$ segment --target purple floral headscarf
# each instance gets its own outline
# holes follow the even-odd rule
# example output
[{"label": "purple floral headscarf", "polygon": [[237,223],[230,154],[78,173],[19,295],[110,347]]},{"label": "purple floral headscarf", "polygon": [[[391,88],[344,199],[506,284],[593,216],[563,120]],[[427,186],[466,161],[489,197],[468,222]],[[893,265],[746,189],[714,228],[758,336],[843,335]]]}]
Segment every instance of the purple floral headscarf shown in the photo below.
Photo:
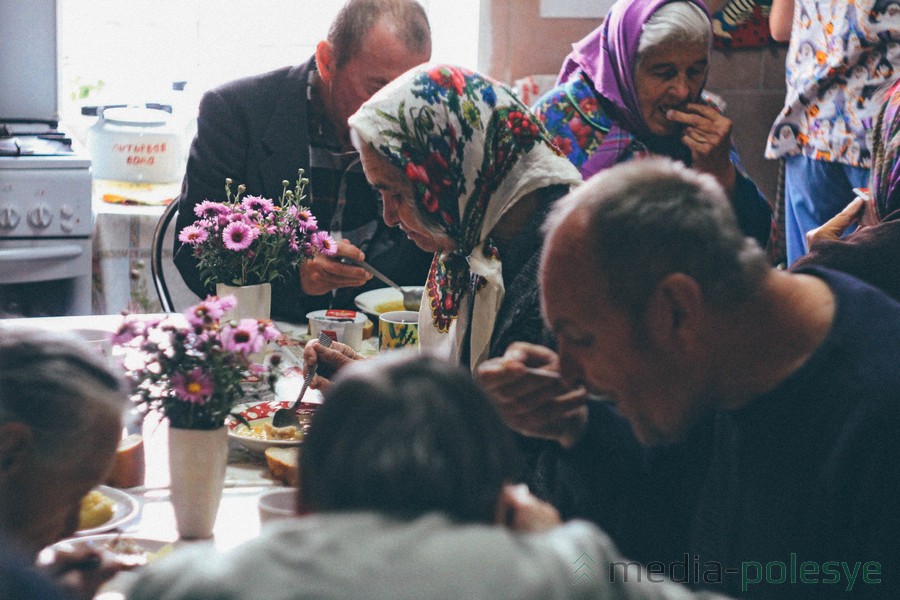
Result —
[{"label": "purple floral headscarf", "polygon": [[639,107],[633,73],[643,26],[662,5],[675,1],[688,1],[701,8],[709,18],[709,11],[701,0],[618,0],[611,8],[601,26],[573,45],[573,50],[564,61],[557,83],[563,83],[577,70],[584,72],[592,81],[597,92],[616,106],[627,129],[638,135],[644,134],[648,131]]},{"label": "purple floral headscarf", "polygon": [[871,183],[871,193],[874,199],[878,217],[882,220],[890,214],[900,210],[900,82],[896,82],[890,89],[881,110],[875,131],[875,139]]}]

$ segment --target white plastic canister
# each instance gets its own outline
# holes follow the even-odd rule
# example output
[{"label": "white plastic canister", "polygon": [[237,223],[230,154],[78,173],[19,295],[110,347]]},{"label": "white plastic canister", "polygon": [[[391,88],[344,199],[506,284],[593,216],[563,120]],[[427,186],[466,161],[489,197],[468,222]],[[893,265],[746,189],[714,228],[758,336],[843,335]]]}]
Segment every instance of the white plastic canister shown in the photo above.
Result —
[{"label": "white plastic canister", "polygon": [[93,178],[133,182],[163,183],[180,180],[183,175],[182,150],[182,139],[171,123],[171,115],[164,110],[141,107],[111,107],[99,110],[99,119],[89,130],[88,143],[93,165]]}]

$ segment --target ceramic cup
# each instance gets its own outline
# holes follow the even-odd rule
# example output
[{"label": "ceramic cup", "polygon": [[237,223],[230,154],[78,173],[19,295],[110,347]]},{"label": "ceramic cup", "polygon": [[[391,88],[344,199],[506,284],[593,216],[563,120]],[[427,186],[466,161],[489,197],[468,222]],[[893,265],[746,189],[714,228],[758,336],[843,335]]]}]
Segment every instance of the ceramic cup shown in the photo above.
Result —
[{"label": "ceramic cup", "polygon": [[418,345],[418,313],[414,311],[393,311],[384,313],[379,316],[379,349],[382,351],[404,347]]},{"label": "ceramic cup", "polygon": [[274,520],[295,517],[297,516],[297,488],[291,488],[279,487],[262,493],[258,500],[258,506],[260,522],[265,523]]},{"label": "ceramic cup", "polygon": [[324,332],[335,341],[343,343],[355,350],[360,350],[363,338],[363,331],[368,318],[364,313],[350,310],[335,310],[331,309],[310,312],[306,315],[310,325],[310,333],[315,339],[320,332]]}]

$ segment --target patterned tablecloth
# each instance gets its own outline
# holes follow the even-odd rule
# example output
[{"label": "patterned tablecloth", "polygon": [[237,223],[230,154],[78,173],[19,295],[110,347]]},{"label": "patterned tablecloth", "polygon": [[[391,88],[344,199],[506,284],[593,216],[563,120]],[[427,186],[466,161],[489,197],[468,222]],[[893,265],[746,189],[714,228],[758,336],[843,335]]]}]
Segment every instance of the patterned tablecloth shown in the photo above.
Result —
[{"label": "patterned tablecloth", "polygon": [[[131,312],[140,313],[159,312],[161,308],[151,277],[150,259],[154,229],[165,207],[160,202],[173,198],[178,194],[178,184],[130,184],[126,187],[106,182],[94,182],[93,293],[92,301],[94,314],[115,314],[127,309]],[[169,229],[163,251],[164,270],[176,309],[182,309],[196,302],[197,298],[183,283],[172,261],[173,228]],[[128,196],[135,196],[138,200],[129,200]]]}]

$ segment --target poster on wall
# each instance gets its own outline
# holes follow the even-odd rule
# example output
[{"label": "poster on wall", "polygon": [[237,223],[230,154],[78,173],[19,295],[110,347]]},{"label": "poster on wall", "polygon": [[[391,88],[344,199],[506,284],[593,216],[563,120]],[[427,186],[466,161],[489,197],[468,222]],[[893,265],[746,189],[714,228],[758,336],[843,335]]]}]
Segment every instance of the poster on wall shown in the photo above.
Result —
[{"label": "poster on wall", "polygon": [[772,0],[729,0],[713,16],[712,24],[715,36],[715,43],[717,47],[726,48],[742,48],[766,46],[771,43],[776,43],[770,37],[768,21]]},{"label": "poster on wall", "polygon": [[540,16],[543,18],[593,18],[602,19],[606,14],[614,2],[614,0],[598,0],[589,2],[584,0],[540,0]]},{"label": "poster on wall", "polygon": [[[728,0],[724,2],[712,3],[722,5],[715,13],[712,20],[716,46],[722,48],[741,48],[765,46],[773,42],[769,35],[768,17],[772,0]],[[615,0],[597,0],[589,2],[584,0],[540,0],[540,17],[545,18],[590,18],[603,19]]]}]

